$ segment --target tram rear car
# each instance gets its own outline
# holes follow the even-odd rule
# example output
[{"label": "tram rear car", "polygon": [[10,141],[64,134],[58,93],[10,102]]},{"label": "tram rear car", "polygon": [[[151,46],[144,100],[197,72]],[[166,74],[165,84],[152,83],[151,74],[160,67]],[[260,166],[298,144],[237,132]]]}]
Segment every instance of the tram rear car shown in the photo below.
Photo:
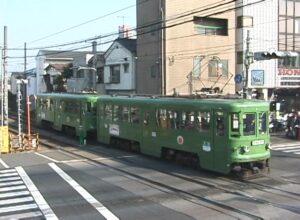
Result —
[{"label": "tram rear car", "polygon": [[268,161],[270,157],[270,149],[269,151],[270,139],[268,128],[269,103],[263,101],[235,99],[202,99],[180,98],[119,97],[103,96],[98,99],[97,107],[98,111],[97,116],[97,138],[99,142],[115,145],[123,146],[139,151],[144,154],[160,157],[183,162],[209,170],[225,174],[235,171],[249,171],[253,173],[263,172],[268,169]]},{"label": "tram rear car", "polygon": [[69,133],[79,136],[81,132],[84,137],[89,133],[96,133],[96,105],[98,96],[94,95],[82,94],[67,94],[45,93],[37,96],[36,109],[36,123],[41,126],[48,127],[52,128],[59,131],[63,131]]}]

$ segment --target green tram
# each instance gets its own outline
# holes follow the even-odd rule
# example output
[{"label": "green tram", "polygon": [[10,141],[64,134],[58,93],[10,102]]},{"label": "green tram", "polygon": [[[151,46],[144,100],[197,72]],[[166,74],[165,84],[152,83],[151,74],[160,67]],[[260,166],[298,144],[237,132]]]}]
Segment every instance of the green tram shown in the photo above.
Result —
[{"label": "green tram", "polygon": [[269,106],[267,102],[255,100],[231,99],[202,99],[196,98],[154,97],[100,96],[97,102],[97,138],[99,142],[114,145],[124,146],[148,155],[159,157],[186,163],[205,169],[225,174],[235,171],[239,173],[263,173],[269,169],[268,161],[270,157],[270,138],[268,128]]},{"label": "green tram", "polygon": [[56,130],[78,135],[82,134],[84,137],[89,133],[95,133],[96,129],[96,108],[98,96],[94,95],[84,94],[71,94],[49,93],[46,93],[37,95],[36,104],[36,121],[37,125],[45,127],[50,127]]}]

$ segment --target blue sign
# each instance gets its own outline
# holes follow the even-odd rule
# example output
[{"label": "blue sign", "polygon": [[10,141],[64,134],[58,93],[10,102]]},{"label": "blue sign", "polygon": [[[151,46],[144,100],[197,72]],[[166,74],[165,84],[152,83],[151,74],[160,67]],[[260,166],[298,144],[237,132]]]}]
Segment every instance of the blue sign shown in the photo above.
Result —
[{"label": "blue sign", "polygon": [[251,73],[251,85],[254,86],[263,86],[264,84],[264,70],[252,70]]},{"label": "blue sign", "polygon": [[242,82],[243,78],[244,77],[240,74],[236,74],[234,78],[236,84],[237,83],[238,84]]}]

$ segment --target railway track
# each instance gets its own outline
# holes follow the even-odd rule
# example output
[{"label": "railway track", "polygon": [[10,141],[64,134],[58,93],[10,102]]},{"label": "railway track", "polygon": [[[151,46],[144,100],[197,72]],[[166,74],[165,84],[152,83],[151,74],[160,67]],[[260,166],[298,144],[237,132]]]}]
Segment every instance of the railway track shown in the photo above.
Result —
[{"label": "railway track", "polygon": [[[219,194],[226,194],[235,198],[239,201],[243,200],[255,206],[259,205],[263,205],[288,211],[296,214],[300,214],[299,207],[285,204],[279,201],[275,202],[261,197],[255,196],[248,192],[250,190],[259,190],[270,194],[271,193],[278,196],[282,196],[295,202],[299,202],[300,194],[284,190],[278,187],[264,184],[255,183],[248,181],[240,181],[214,175],[203,172],[205,177],[193,174],[191,176],[175,173],[160,167],[150,167],[140,162],[127,157],[123,157],[118,154],[124,154],[124,151],[114,151],[113,159],[122,163],[126,163],[128,166],[141,167],[141,169],[151,169],[168,178],[165,179],[175,178],[178,181],[188,184],[194,185],[193,188],[197,187],[201,190],[196,190],[196,192],[191,192],[179,187],[173,186],[160,180],[159,182],[146,176],[131,172],[130,169],[115,167],[108,164],[102,161],[93,160],[92,158],[82,156],[82,155],[71,150],[67,147],[78,147],[74,139],[66,138],[57,138],[59,132],[52,132],[41,136],[50,136],[55,135],[55,138],[45,142],[43,138],[40,140],[42,145],[49,148],[55,148],[94,164],[108,167],[131,178],[142,182],[153,187],[160,188],[173,195],[211,209],[235,218],[239,219],[243,216],[252,219],[264,219],[263,216],[260,216],[250,211],[251,209],[245,209],[225,202],[218,199],[214,199],[214,195]],[[84,150],[92,153],[104,155],[111,158],[111,151],[107,152],[107,148],[98,147],[99,144],[94,143],[84,147]],[[42,133],[47,131],[41,130]]]}]

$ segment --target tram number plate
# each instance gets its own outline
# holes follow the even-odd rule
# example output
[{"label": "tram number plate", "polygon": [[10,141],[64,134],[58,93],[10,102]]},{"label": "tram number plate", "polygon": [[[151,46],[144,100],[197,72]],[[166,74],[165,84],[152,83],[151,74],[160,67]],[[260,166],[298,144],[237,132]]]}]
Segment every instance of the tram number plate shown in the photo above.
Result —
[{"label": "tram number plate", "polygon": [[254,140],[253,142],[252,140],[252,145],[255,146],[256,145],[260,145],[264,144],[264,140]]}]

